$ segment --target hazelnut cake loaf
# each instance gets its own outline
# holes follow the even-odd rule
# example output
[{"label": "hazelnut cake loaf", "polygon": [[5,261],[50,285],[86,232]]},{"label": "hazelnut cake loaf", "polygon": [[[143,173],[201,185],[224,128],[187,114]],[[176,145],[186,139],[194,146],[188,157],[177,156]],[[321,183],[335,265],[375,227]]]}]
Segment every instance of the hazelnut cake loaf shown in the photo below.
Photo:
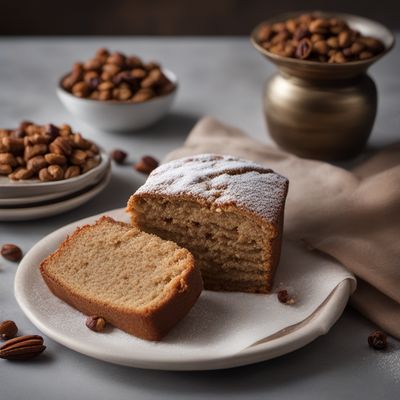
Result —
[{"label": "hazelnut cake loaf", "polygon": [[271,290],[275,268],[279,264],[285,202],[288,189],[288,179],[255,163],[230,156],[210,154],[204,154],[172,161],[162,165],[152,172],[145,183],[129,200],[127,208],[133,224],[145,231],[175,242],[192,253],[200,267],[204,283],[206,289],[215,290],[267,293]]},{"label": "hazelnut cake loaf", "polygon": [[93,225],[86,225],[78,229],[62,243],[59,249],[45,259],[40,266],[41,273],[50,290],[58,297],[85,314],[100,316],[113,325],[131,334],[147,340],[159,340],[182,318],[186,315],[198,298],[202,289],[202,278],[199,270],[195,265],[193,257],[186,249],[180,248],[177,244],[143,232],[128,224],[115,221],[108,217],[102,217]]}]

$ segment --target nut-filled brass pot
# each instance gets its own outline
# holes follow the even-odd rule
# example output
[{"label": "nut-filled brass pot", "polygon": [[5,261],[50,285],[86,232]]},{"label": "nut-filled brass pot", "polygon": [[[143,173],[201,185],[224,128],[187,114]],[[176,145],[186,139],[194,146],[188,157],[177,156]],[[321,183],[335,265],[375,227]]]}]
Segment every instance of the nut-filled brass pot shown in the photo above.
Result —
[{"label": "nut-filled brass pot", "polygon": [[[375,83],[367,73],[368,67],[379,59],[394,46],[394,38],[391,32],[379,23],[360,17],[344,14],[318,13],[323,17],[335,17],[345,20],[352,29],[359,30],[362,34],[380,39],[385,44],[385,51],[369,59],[339,64],[333,64],[289,58],[274,54],[266,50],[258,44],[255,38],[260,25],[254,29],[251,39],[255,48],[268,59],[278,66],[278,73],[268,79],[264,87],[263,98],[264,113],[270,135],[279,146],[286,150],[302,157],[327,160],[336,160],[348,158],[357,155],[364,147],[372,130],[377,110],[377,91]],[[263,23],[273,23],[295,17],[303,13],[292,13],[278,16]]]}]

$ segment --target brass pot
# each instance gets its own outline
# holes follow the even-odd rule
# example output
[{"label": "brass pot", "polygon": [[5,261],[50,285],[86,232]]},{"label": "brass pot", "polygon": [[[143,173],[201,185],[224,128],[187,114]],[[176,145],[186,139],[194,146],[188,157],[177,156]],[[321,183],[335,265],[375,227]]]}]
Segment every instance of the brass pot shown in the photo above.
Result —
[{"label": "brass pot", "polygon": [[[251,40],[256,49],[278,67],[279,71],[266,82],[263,95],[264,113],[270,135],[279,146],[286,150],[302,157],[327,160],[336,160],[348,158],[359,154],[367,142],[374,123],[377,107],[377,91],[375,83],[367,73],[367,69],[394,46],[394,36],[389,30],[379,23],[361,17],[345,14],[320,13],[321,17],[333,17],[345,20],[351,28],[359,30],[362,34],[380,39],[385,44],[385,50],[376,56],[366,60],[349,62],[344,64],[334,64],[288,58],[271,53],[259,45],[256,40],[256,34],[261,24],[252,31]],[[302,13],[291,13],[278,16],[262,23],[273,23],[295,17]]]}]

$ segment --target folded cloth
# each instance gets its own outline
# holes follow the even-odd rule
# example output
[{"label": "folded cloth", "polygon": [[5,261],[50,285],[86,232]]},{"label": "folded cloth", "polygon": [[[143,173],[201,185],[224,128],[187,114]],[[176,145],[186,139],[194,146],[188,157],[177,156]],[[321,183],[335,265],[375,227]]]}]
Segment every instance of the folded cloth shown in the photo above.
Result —
[{"label": "folded cloth", "polygon": [[307,242],[312,247],[328,254],[335,258],[358,277],[358,287],[351,300],[353,305],[364,315],[390,334],[400,339],[400,145],[393,145],[380,151],[350,171],[324,162],[300,158],[264,144],[250,137],[238,129],[221,123],[213,118],[208,117],[199,121],[188,137],[184,145],[167,156],[167,160],[203,153],[229,154],[258,162],[286,176],[290,181],[285,213],[285,234],[288,238]]}]

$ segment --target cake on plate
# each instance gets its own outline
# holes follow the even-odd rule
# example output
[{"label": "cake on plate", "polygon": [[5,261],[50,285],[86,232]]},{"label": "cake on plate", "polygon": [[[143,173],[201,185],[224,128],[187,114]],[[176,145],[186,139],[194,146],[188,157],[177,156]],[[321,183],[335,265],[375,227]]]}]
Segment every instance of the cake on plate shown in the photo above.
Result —
[{"label": "cake on plate", "polygon": [[129,199],[128,209],[133,224],[144,231],[155,234],[164,239],[173,241],[189,250],[194,256],[201,270],[205,288],[212,290],[266,293],[271,290],[275,270],[279,262],[281,247],[285,200],[288,189],[288,180],[275,172],[253,162],[226,155],[204,154],[172,161],[162,165],[152,172],[143,186]]},{"label": "cake on plate", "polygon": [[199,270],[195,265],[193,257],[186,249],[180,248],[177,244],[143,232],[128,224],[115,221],[108,217],[102,217],[93,225],[86,225],[78,229],[62,243],[58,249],[41,263],[40,270],[45,282],[54,294],[85,314],[100,316],[112,325],[138,337],[149,340],[159,340],[182,318],[186,315],[198,298],[202,290],[202,278]]}]

